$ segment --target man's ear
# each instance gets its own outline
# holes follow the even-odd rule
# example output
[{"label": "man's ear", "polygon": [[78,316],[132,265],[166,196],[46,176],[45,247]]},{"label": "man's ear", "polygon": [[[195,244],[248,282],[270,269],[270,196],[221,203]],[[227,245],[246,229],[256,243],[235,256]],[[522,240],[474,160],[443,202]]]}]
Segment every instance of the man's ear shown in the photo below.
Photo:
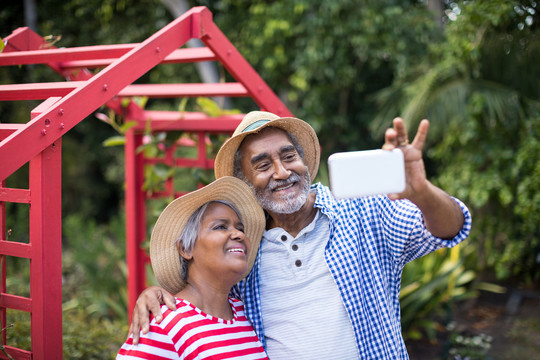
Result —
[{"label": "man's ear", "polygon": [[190,260],[192,259],[192,255],[186,251],[184,247],[180,241],[176,243],[177,250],[180,255],[181,256],[186,260]]}]

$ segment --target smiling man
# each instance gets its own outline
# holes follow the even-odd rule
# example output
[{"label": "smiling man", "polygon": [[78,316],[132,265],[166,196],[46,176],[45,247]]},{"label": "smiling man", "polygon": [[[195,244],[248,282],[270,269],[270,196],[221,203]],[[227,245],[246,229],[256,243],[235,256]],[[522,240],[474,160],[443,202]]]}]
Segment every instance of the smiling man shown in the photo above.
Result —
[{"label": "smiling man", "polygon": [[[245,303],[248,316],[271,359],[408,359],[407,351],[401,334],[399,296],[402,270],[406,263],[440,248],[455,246],[468,236],[472,219],[466,206],[429,182],[425,174],[422,152],[429,126],[428,120],[422,121],[414,140],[410,143],[402,120],[397,118],[385,135],[384,149],[400,148],[404,154],[407,184],[404,193],[353,199],[336,200],[327,187],[319,183],[312,185],[310,180],[317,175],[320,158],[320,149],[317,137],[310,125],[297,118],[281,118],[271,113],[258,111],[247,114],[231,138],[224,143],[216,158],[215,167],[216,178],[232,175],[241,179],[250,186],[267,215],[266,227],[252,272],[233,289]],[[150,287],[139,297],[130,331],[137,337],[140,321],[144,333],[147,328],[148,310],[159,316],[159,299],[172,306],[171,296],[158,287]]]}]

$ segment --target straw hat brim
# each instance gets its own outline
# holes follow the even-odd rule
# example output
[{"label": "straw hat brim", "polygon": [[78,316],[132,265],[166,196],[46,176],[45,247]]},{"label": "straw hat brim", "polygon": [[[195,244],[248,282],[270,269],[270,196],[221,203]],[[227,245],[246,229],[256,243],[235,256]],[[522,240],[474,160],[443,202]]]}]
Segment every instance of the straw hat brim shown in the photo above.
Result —
[{"label": "straw hat brim", "polygon": [[[263,129],[269,127],[275,127],[293,134],[304,151],[304,161],[310,173],[312,179],[314,179],[318,172],[320,157],[320,147],[318,138],[313,128],[306,122],[300,119],[292,117],[279,117],[273,114],[265,112],[251,112],[246,115],[232,136],[221,147],[216,157],[214,167],[216,179],[225,176],[234,176],[234,160],[237,150],[246,136],[260,132]],[[248,131],[242,131],[251,125],[262,119],[269,121],[255,128]]]},{"label": "straw hat brim", "polygon": [[168,205],[159,216],[152,232],[150,244],[150,255],[152,267],[156,278],[160,285],[172,294],[178,293],[185,285],[182,279],[182,270],[178,251],[175,242],[181,234],[186,223],[192,214],[205,203],[215,200],[224,200],[230,202],[240,212],[246,235],[251,241],[248,257],[248,270],[242,277],[247,276],[254,263],[265,226],[265,216],[252,191],[243,181],[233,177],[223,177],[202,188],[177,198]]}]

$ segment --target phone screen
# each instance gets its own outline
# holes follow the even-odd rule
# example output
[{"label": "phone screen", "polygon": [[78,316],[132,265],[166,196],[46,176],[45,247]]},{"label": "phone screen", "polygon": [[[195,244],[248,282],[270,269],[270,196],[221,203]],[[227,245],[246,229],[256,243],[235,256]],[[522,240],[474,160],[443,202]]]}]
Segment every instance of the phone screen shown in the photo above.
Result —
[{"label": "phone screen", "polygon": [[352,198],[366,196],[396,193],[404,192],[405,186],[405,171],[403,153],[400,149],[389,150],[372,150],[343,152],[332,154],[328,159],[328,163],[330,187],[332,192],[336,198]]}]

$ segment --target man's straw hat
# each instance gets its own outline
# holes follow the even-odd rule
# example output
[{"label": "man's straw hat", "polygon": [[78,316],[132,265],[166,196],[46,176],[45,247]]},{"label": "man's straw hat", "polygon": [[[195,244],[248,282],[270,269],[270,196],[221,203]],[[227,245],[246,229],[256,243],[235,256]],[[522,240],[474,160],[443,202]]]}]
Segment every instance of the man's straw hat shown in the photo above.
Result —
[{"label": "man's straw hat", "polygon": [[221,178],[202,188],[177,198],[168,205],[159,216],[152,232],[150,244],[150,255],[152,267],[156,278],[160,285],[172,294],[178,293],[185,285],[182,279],[182,270],[178,251],[175,242],[181,234],[187,221],[196,210],[209,201],[218,200],[224,200],[229,202],[239,211],[244,227],[246,236],[251,240],[251,244],[248,256],[248,270],[242,278],[248,274],[254,263],[265,226],[265,216],[252,191],[247,184],[236,178],[227,176]]},{"label": "man's straw hat", "polygon": [[294,135],[303,149],[304,153],[304,162],[308,168],[312,179],[317,175],[320,158],[320,145],[316,134],[312,127],[306,122],[300,119],[289,117],[280,117],[272,113],[260,111],[248,112],[236,129],[232,136],[223,145],[216,156],[215,165],[215,175],[217,179],[224,176],[234,176],[234,159],[237,150],[246,136],[256,133],[267,127],[275,127],[286,131]]}]

